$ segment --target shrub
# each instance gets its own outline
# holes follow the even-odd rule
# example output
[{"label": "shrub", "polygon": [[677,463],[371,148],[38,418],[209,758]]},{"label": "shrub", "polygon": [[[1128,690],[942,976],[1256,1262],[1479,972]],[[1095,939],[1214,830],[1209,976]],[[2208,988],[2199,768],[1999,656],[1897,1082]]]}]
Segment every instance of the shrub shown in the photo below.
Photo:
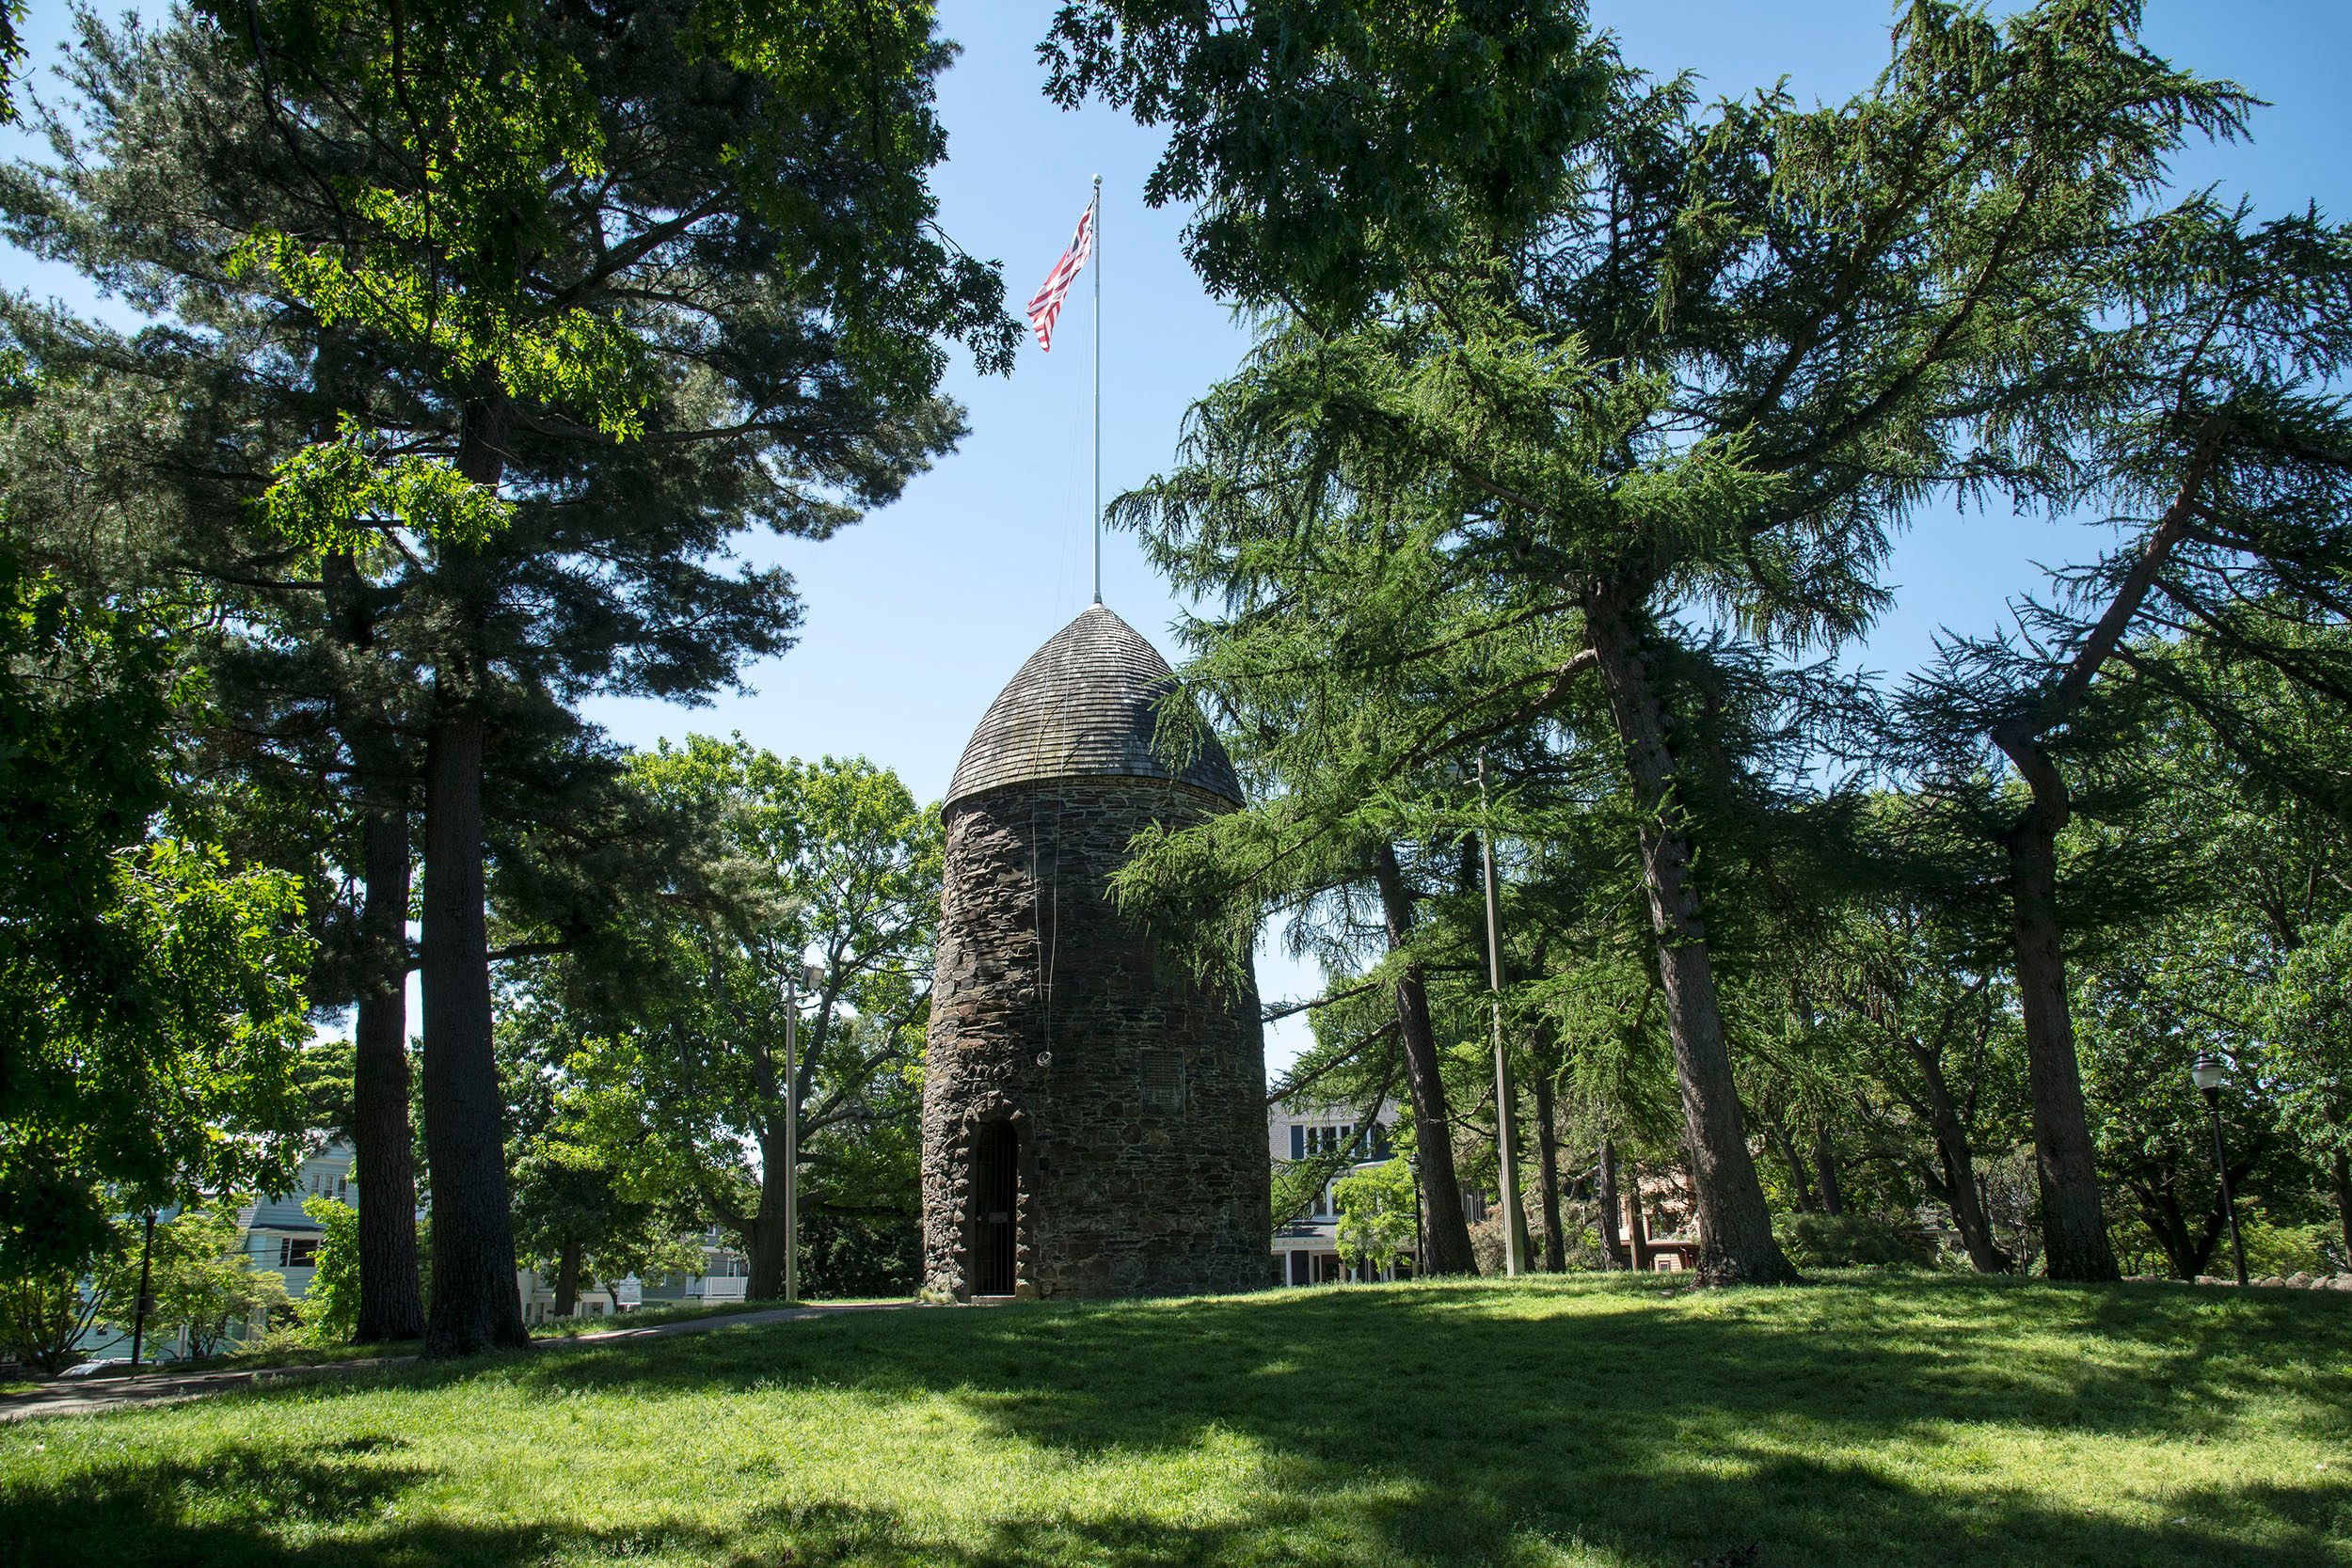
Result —
[{"label": "shrub", "polygon": [[[226,1198],[211,1209],[185,1211],[156,1227],[151,1275],[155,1309],[151,1331],[165,1334],[184,1329],[192,1356],[214,1356],[247,1329],[285,1314],[290,1306],[282,1276],[274,1271],[257,1271],[244,1247],[235,1201]],[[135,1275],[125,1295],[135,1295]],[[135,1268],[135,1258],[126,1260],[126,1267]]]},{"label": "shrub", "polygon": [[1413,1175],[1404,1159],[1365,1165],[1338,1181],[1333,1192],[1339,1213],[1336,1228],[1337,1250],[1345,1263],[1378,1271],[1398,1262],[1414,1246],[1418,1201]]},{"label": "shrub", "polygon": [[847,1216],[816,1212],[804,1214],[801,1222],[801,1291],[805,1298],[891,1297],[914,1294],[919,1281],[921,1269],[921,1230],[914,1218]]},{"label": "shrub", "polygon": [[1781,1216],[1775,1223],[1775,1233],[1783,1249],[1799,1267],[1926,1266],[1934,1261],[1933,1245],[1915,1222],[1867,1214],[1831,1215],[1814,1211]]},{"label": "shrub", "polygon": [[[2336,1272],[2327,1244],[2342,1233],[2326,1223],[2299,1226],[2274,1223],[2259,1213],[2242,1211],[2240,1215],[2249,1274],[2255,1277],[2286,1276],[2301,1272],[2322,1275]],[[2216,1274],[2227,1273],[2233,1265],[2230,1257],[2230,1243],[2225,1233],[2207,1270]]]},{"label": "shrub", "polygon": [[355,1208],[331,1196],[316,1196],[306,1198],[302,1210],[324,1227],[311,1283],[294,1308],[309,1344],[334,1345],[349,1342],[356,1331],[360,1297],[358,1219]]}]

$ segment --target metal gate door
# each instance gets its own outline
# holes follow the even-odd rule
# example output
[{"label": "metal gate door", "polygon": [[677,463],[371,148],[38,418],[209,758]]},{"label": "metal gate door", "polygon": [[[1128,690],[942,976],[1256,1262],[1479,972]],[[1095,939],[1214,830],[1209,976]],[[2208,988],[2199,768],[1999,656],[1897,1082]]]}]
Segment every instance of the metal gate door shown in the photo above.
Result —
[{"label": "metal gate door", "polygon": [[1019,1190],[1019,1132],[1012,1124],[993,1121],[976,1130],[972,1153],[974,1214],[972,1289],[978,1295],[1010,1295],[1015,1290]]}]

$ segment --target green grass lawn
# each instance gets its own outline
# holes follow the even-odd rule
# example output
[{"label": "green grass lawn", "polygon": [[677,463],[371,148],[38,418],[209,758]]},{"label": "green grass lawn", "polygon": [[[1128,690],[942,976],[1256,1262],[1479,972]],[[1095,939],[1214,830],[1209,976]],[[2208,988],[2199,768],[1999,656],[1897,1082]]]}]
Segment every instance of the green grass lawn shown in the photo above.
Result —
[{"label": "green grass lawn", "polygon": [[11,1563],[637,1564],[1356,1564],[1833,1565],[2106,1564],[2308,1568],[2352,1561],[2352,1299],[2340,1294],[1844,1276],[1807,1289],[1692,1294],[1625,1279],[1336,1288],[1216,1300],[872,1313],[608,1346],[555,1346],[461,1370],[413,1368],[241,1392],[188,1405],[0,1429],[0,1561]]}]

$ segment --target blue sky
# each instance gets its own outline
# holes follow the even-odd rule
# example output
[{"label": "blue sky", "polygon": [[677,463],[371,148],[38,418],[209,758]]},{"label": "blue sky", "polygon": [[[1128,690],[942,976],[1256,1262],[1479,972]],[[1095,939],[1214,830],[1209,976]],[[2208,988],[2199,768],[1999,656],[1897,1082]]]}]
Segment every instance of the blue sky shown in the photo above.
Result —
[{"label": "blue sky", "polygon": [[[1092,279],[1080,280],[1049,356],[1029,347],[1010,378],[978,378],[959,365],[948,388],[970,410],[971,436],[892,507],[823,545],[747,538],[744,554],[790,567],[807,605],[801,645],[745,673],[746,689],[699,710],[646,702],[599,701],[587,711],[625,743],[732,730],[784,754],[864,754],[898,769],[920,797],[941,794],[972,725],[1022,660],[1088,603],[1088,387]],[[1203,293],[1178,250],[1184,214],[1146,210],[1140,196],[1161,139],[1098,107],[1065,115],[1044,100],[1034,50],[1053,12],[1049,0],[944,0],[943,29],[964,48],[940,90],[950,160],[937,176],[944,227],[970,252],[1003,261],[1009,302],[1017,310],[1053,263],[1087,200],[1091,175],[1103,175],[1104,487],[1110,496],[1168,464],[1187,404],[1237,361],[1246,341],[1226,309]],[[2352,59],[2352,6],[2317,0],[2155,0],[2143,33],[2152,48],[2207,73],[2233,78],[2275,105],[2258,113],[2251,144],[2193,152],[2179,166],[2183,184],[2216,183],[2274,213],[2312,200],[2338,215],[2352,212],[2343,73]],[[1657,72],[1694,69],[1711,94],[1743,93],[1786,74],[1800,99],[1838,99],[1864,87],[1885,61],[1891,8],[1883,0],[1615,0],[1592,7],[1635,64]],[[2037,585],[2036,562],[2075,558],[2098,543],[2090,531],[2039,519],[1947,515],[1929,518],[1903,540],[1888,575],[1899,596],[1862,653],[1867,666],[1899,673],[1926,659],[1938,628],[1994,629],[2010,597]],[[1104,540],[1104,600],[1167,651],[1176,606],[1126,536]],[[7,283],[93,308],[81,281],[0,251]],[[63,32],[64,5],[34,0],[27,40],[44,64]],[[1270,952],[1261,958],[1261,987],[1269,996],[1302,993],[1315,979]],[[1277,1065],[1304,1042],[1295,1023],[1268,1042]],[[23,150],[22,137],[0,137],[0,152]]]}]

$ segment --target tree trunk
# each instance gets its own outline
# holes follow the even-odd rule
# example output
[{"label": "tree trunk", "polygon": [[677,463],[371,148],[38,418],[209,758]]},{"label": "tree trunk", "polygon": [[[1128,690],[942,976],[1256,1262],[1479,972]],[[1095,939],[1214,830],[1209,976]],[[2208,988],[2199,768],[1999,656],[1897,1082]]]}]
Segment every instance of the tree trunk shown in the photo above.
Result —
[{"label": "tree trunk", "polygon": [[1813,1161],[1818,1177],[1823,1212],[1832,1217],[1842,1216],[1843,1211],[1842,1195],[1835,1149],[1825,1126],[1817,1126],[1812,1150]]},{"label": "tree trunk", "polygon": [[1994,727],[1989,736],[2014,766],[2030,791],[2031,804],[2006,835],[2021,1012],[2025,1027],[2044,1243],[2045,1271],[2052,1279],[2111,1281],[2121,1276],[2106,1227],[2072,1032],[2057,898],[2057,838],[2072,812],[2066,784],[2042,742],[2087,701],[2099,671],[2122,642],[2168,560],[2195,525],[2201,499],[2230,432],[2229,422],[2217,415],[2206,418],[2172,503],[2144,539],[2110,601],[2074,652],[2060,678],[2028,708]]},{"label": "tree trunk", "polygon": [[780,1120],[761,1132],[762,1173],[758,1209],[753,1227],[753,1240],[748,1258],[747,1295],[754,1300],[779,1300],[784,1294],[786,1221],[785,1149],[782,1125]]},{"label": "tree trunk", "polygon": [[1653,1257],[1648,1242],[1646,1217],[1644,1212],[1638,1168],[1629,1167],[1625,1173],[1628,1227],[1632,1268],[1638,1272],[1652,1272]]},{"label": "tree trunk", "polygon": [[[425,1350],[427,1358],[456,1357],[530,1344],[520,1313],[503,1137],[503,1107],[495,1055],[486,932],[483,792],[486,727],[484,706],[487,675],[475,639],[487,613],[484,562],[454,551],[441,570],[455,613],[437,658],[426,753],[424,880],[422,908],[423,1098],[433,1196],[433,1278]],[[502,473],[513,409],[501,392],[469,410],[456,464],[469,482],[494,488]]]},{"label": "tree trunk", "polygon": [[[1454,1162],[1453,1132],[1441,1071],[1441,1059],[1429,1013],[1423,971],[1417,962],[1406,965],[1395,985],[1396,1010],[1412,1101],[1422,1189],[1427,1204],[1424,1273],[1438,1275],[1476,1274],[1476,1264]],[[1391,951],[1402,949],[1413,930],[1414,913],[1393,847],[1383,842],[1377,848],[1375,867]]]},{"label": "tree trunk", "polygon": [[1997,1244],[1982,1196],[1982,1187],[1974,1166],[1972,1147],[1934,1051],[1915,1045],[1909,1048],[1920,1070],[1925,1088],[1930,1125],[1947,1190],[1947,1200],[1973,1267],[1982,1274],[2013,1272],[2015,1263]]},{"label": "tree trunk", "polygon": [[2215,1200],[2201,1237],[2195,1232],[2178,1200],[2171,1173],[2162,1173],[2158,1184],[2126,1180],[2125,1186],[2137,1202],[2145,1224],[2164,1251],[2171,1276],[2187,1281],[2205,1273],[2221,1236],[2224,1223],[2217,1184]]},{"label": "tree trunk", "polygon": [[555,1291],[554,1315],[568,1319],[577,1308],[581,1263],[582,1246],[577,1240],[566,1240],[560,1249]]},{"label": "tree trunk", "polygon": [[1815,1206],[1810,1178],[1788,1128],[1774,1117],[1766,1121],[1768,1134],[1787,1165],[1797,1209],[1801,1212],[1812,1210]]},{"label": "tree trunk", "polygon": [[422,910],[423,1103],[433,1190],[433,1284],[424,1354],[430,1358],[456,1357],[528,1344],[519,1305],[502,1132],[503,1107],[494,1050],[485,906],[482,787],[485,721],[473,702],[437,690],[435,719],[427,746],[425,854]]},{"label": "tree trunk", "polygon": [[1674,761],[1665,743],[1666,722],[1625,608],[1609,594],[1592,594],[1584,601],[1587,627],[1640,815],[1640,847],[1681,1100],[1700,1241],[1698,1270],[1702,1279],[1715,1284],[1791,1282],[1799,1277],[1772,1236],[1771,1216],[1748,1147],[1692,867],[1691,845],[1675,797]]},{"label": "tree trunk", "polygon": [[1613,1138],[1603,1138],[1598,1162],[1598,1191],[1597,1208],[1597,1224],[1606,1268],[1617,1269],[1627,1267],[1626,1247],[1619,1229],[1620,1205],[1616,1156]]},{"label": "tree trunk", "polygon": [[[359,960],[356,998],[353,1140],[355,1175],[361,1188],[358,1216],[359,1299],[354,1339],[362,1343],[419,1338],[424,1332],[415,1221],[416,1193],[405,994],[408,961],[406,931],[410,880],[410,809],[413,783],[384,709],[367,694],[338,686],[337,724],[357,778],[361,808]],[[338,550],[322,561],[322,577],[328,615],[336,638],[362,658],[375,646],[375,611],[353,555]]]},{"label": "tree trunk", "polygon": [[2055,768],[2036,746],[2022,756],[2012,754],[2034,792],[2034,802],[2007,834],[2019,996],[2026,1047],[2046,1273],[2053,1279],[2107,1282],[2121,1277],[2105,1223],[2073,1035],[2056,895],[2058,834],[2069,809]]},{"label": "tree trunk", "polygon": [[1541,1221],[1543,1231],[1545,1267],[1548,1273],[1565,1273],[1565,1240],[1562,1211],[1557,1133],[1554,1124],[1554,1096],[1550,1074],[1540,1069],[1534,1073],[1534,1095],[1535,1107]]},{"label": "tree trunk", "polygon": [[355,1339],[361,1343],[419,1338],[424,1334],[425,1319],[420,1292],[415,1212],[416,1198],[405,998],[407,958],[405,933],[410,873],[409,825],[405,809],[389,808],[369,812],[363,855],[366,886],[359,924],[366,964],[355,1023],[354,1152],[359,1196],[358,1207],[359,1300]]}]

